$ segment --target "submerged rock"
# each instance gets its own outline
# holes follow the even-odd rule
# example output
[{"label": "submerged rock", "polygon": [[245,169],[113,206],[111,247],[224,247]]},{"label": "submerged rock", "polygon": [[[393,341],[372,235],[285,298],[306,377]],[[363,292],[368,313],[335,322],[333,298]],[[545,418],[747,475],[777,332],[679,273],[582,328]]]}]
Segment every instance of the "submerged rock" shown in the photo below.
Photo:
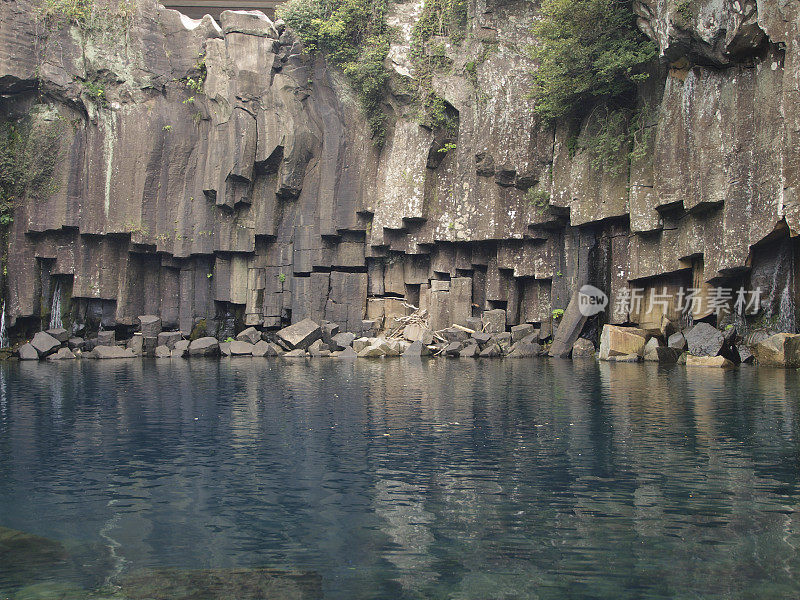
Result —
[{"label": "submerged rock", "polygon": [[573,344],[572,351],[572,358],[589,357],[593,357],[597,354],[593,343],[585,338],[580,338]]},{"label": "submerged rock", "polygon": [[686,358],[686,367],[704,367],[723,368],[727,369],[735,367],[735,364],[731,361],[722,356],[695,356],[687,353]]},{"label": "submerged rock", "polygon": [[131,349],[118,346],[104,346],[98,345],[90,352],[86,354],[86,358],[103,359],[115,359],[136,358],[137,356]]}]

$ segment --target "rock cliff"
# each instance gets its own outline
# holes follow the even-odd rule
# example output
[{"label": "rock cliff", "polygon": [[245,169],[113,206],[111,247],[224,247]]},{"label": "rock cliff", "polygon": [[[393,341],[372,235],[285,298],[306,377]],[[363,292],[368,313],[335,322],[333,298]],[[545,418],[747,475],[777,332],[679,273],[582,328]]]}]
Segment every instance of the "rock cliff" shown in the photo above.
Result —
[{"label": "rock cliff", "polygon": [[[790,0],[639,0],[635,4],[641,30],[657,43],[660,55],[636,94],[639,120],[630,141],[599,161],[591,141],[607,123],[601,110],[554,126],[539,121],[529,96],[535,64],[527,52],[538,3],[525,0],[471,0],[464,41],[434,35],[426,49],[440,58],[430,83],[457,129],[447,138],[421,122],[404,92],[404,81],[413,75],[411,26],[422,10],[420,0],[390,3],[389,23],[397,28],[387,62],[392,74],[383,107],[389,117],[385,144],[376,147],[355,96],[341,73],[305,53],[294,33],[258,14],[225,12],[220,19],[195,21],[148,0],[113,3],[93,19],[47,12],[34,0],[5,0],[0,13],[0,120],[21,185],[12,203],[2,287],[9,324],[20,336],[59,320],[75,330],[133,326],[139,314],[159,315],[165,326],[189,331],[201,320],[218,336],[250,326],[274,327],[307,318],[339,322],[342,331],[360,331],[364,319],[381,319],[404,311],[398,297],[429,310],[433,328],[462,324],[485,310],[504,309],[507,327],[526,322],[546,323],[563,312],[576,289],[589,282],[607,293],[612,307],[633,288],[675,292],[681,287],[763,289],[764,307],[752,325],[795,331],[800,291],[800,203],[800,4]],[[652,327],[683,318],[673,295],[667,303],[606,312],[602,321]]]}]

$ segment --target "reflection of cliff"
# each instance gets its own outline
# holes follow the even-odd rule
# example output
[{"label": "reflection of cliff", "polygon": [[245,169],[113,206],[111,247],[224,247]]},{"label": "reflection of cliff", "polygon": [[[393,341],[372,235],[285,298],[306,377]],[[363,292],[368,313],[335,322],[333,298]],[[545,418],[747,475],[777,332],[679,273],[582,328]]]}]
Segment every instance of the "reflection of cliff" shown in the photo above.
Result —
[{"label": "reflection of cliff", "polygon": [[[648,111],[637,159],[628,167],[626,149],[607,166],[597,166],[588,148],[599,117],[593,113],[576,126],[542,127],[527,98],[533,64],[524,52],[535,5],[529,2],[471,3],[467,38],[459,47],[437,38],[450,67],[434,73],[432,86],[459,122],[455,148],[439,153],[435,134],[419,124],[400,93],[386,96],[393,123],[382,151],[373,147],[356,101],[338,73],[303,56],[295,38],[261,17],[227,13],[219,26],[208,18],[199,23],[141,0],[134,15],[86,28],[41,21],[31,0],[13,0],[0,15],[0,118],[48,153],[34,157],[42,175],[15,203],[4,289],[12,322],[33,329],[50,309],[53,290],[60,287],[68,324],[132,325],[137,315],[158,313],[167,325],[189,330],[200,317],[269,326],[306,317],[336,321],[345,329],[359,331],[367,297],[399,296],[430,309],[435,326],[449,325],[485,308],[505,308],[509,323],[547,321],[553,308],[563,308],[575,284],[589,279],[611,292],[611,303],[628,282],[657,288],[708,281],[736,286],[769,283],[777,307],[784,295],[795,300],[776,312],[797,310],[797,274],[760,271],[758,242],[774,238],[788,248],[788,265],[800,265],[798,245],[787,237],[800,231],[797,189],[799,123],[795,7],[754,0],[739,3],[697,2],[696,26],[684,23],[674,2],[636,1],[641,27],[658,42],[664,59],[640,90],[638,104]],[[393,91],[409,72],[407,27],[392,48]],[[630,315],[633,322],[657,321],[660,315]],[[400,10],[389,22],[400,22],[406,13]]]}]

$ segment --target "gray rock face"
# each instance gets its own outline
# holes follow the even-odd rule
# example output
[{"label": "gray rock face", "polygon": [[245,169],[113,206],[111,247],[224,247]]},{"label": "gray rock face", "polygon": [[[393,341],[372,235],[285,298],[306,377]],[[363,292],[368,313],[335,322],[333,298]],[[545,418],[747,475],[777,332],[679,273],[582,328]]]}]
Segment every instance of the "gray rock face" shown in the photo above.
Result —
[{"label": "gray rock face", "polygon": [[260,340],[253,345],[252,352],[253,357],[273,357],[278,355],[278,353],[272,345],[264,340]]},{"label": "gray rock face", "polygon": [[515,343],[521,340],[527,336],[532,334],[535,330],[535,326],[531,324],[526,323],[520,325],[512,326],[511,328],[512,342]]},{"label": "gray rock face", "polygon": [[182,338],[182,334],[179,332],[160,332],[157,337],[157,346],[165,346],[171,350],[175,348],[175,346]]},{"label": "gray rock face", "polygon": [[291,349],[306,349],[316,340],[321,339],[322,333],[320,325],[309,319],[305,319],[301,321],[278,331],[277,336],[281,340]]},{"label": "gray rock face", "polygon": [[786,368],[796,368],[800,367],[800,334],[789,334],[783,333],[774,335],[765,340],[760,342],[753,347],[753,353],[759,365]]},{"label": "gray rock face", "polygon": [[160,345],[155,348],[154,353],[155,358],[159,359],[164,358],[171,358],[172,354],[172,350],[165,345]]},{"label": "gray rock face", "polygon": [[237,341],[247,342],[251,344],[255,344],[261,340],[261,334],[258,330],[253,327],[248,327],[235,336]]},{"label": "gray rock face", "polygon": [[37,332],[34,336],[30,343],[33,348],[38,352],[39,356],[43,357],[55,351],[60,346],[60,342],[55,338],[44,332]]},{"label": "gray rock face", "polygon": [[193,340],[188,347],[188,352],[189,356],[217,356],[220,352],[220,345],[217,339],[215,338],[208,336]]},{"label": "gray rock face", "polygon": [[352,347],[348,346],[342,350],[338,352],[337,358],[346,359],[352,359],[357,358],[357,354],[355,352]]},{"label": "gray rock face", "polygon": [[230,342],[229,348],[230,350],[230,355],[235,356],[251,356],[253,352],[254,345],[249,342],[235,340],[237,341]]},{"label": "gray rock face", "polygon": [[114,330],[104,330],[98,332],[96,343],[97,346],[114,346],[116,343],[116,335]]},{"label": "gray rock face", "polygon": [[98,345],[90,352],[86,354],[86,358],[103,359],[115,359],[136,358],[136,354],[132,350],[118,346],[108,346]]},{"label": "gray rock face", "polygon": [[355,335],[350,332],[344,332],[334,335],[331,339],[331,346],[336,350],[343,350],[348,347],[351,347],[355,339]]},{"label": "gray rock face", "polygon": [[724,337],[722,333],[710,324],[706,323],[699,323],[684,334],[686,341],[689,354],[696,357],[707,356],[718,356],[724,347]]},{"label": "gray rock face", "polygon": [[49,329],[45,332],[49,335],[53,337],[61,343],[67,342],[69,339],[69,334],[67,330],[63,328],[59,328],[57,329]]},{"label": "gray rock face", "polygon": [[39,354],[31,343],[27,343],[19,347],[19,356],[20,360],[39,360]]},{"label": "gray rock face", "polygon": [[72,351],[65,347],[59,349],[56,353],[52,354],[47,357],[47,360],[66,360],[75,359],[76,355]]},{"label": "gray rock face", "polygon": [[667,346],[673,348],[680,350],[685,350],[687,346],[686,339],[682,333],[679,332],[669,336]]},{"label": "gray rock face", "polygon": [[646,351],[644,356],[644,360],[647,361],[657,362],[667,364],[672,364],[677,363],[679,358],[683,355],[684,351],[681,349],[671,347],[655,346]]},{"label": "gray rock face", "polygon": [[580,337],[573,345],[572,350],[572,358],[589,357],[594,357],[596,353],[595,348],[591,341]]},{"label": "gray rock face", "polygon": [[550,356],[564,358],[569,356],[575,343],[588,319],[586,315],[582,314],[579,307],[579,295],[576,289],[560,321],[558,328],[549,352]]}]

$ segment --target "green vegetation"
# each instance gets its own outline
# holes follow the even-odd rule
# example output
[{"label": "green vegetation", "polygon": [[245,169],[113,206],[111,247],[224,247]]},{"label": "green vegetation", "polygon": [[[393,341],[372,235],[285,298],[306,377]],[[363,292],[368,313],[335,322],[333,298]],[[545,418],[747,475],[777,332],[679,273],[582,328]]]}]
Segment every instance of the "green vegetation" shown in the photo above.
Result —
[{"label": "green vegetation", "polygon": [[456,149],[457,145],[455,143],[449,142],[445,143],[443,147],[438,150],[439,153],[447,153],[452,150]]},{"label": "green vegetation", "polygon": [[86,32],[108,32],[118,34],[120,29],[127,30],[135,13],[135,0],[120,0],[114,5],[96,5],[94,0],[41,0],[37,12],[38,19],[45,24],[48,29],[58,29],[64,27],[75,26]]},{"label": "green vegetation", "polygon": [[692,8],[691,0],[682,0],[677,4],[676,11],[685,22],[688,25],[692,23],[694,19],[694,12]]},{"label": "green vegetation", "polygon": [[535,74],[532,95],[536,103],[535,111],[546,120],[553,120],[578,114],[585,107],[599,101],[620,97],[633,90],[636,82],[645,79],[644,65],[657,55],[657,47],[637,29],[631,0],[543,0],[541,7],[541,18],[532,29],[540,42],[530,52],[540,65]]},{"label": "green vegetation", "polygon": [[552,312],[552,317],[554,320],[558,320],[562,318],[564,313],[564,309],[554,309]]},{"label": "green vegetation", "polygon": [[283,284],[286,280],[286,275],[283,273],[279,273],[278,277],[278,281]]},{"label": "green vegetation", "polygon": [[466,34],[468,13],[466,0],[426,0],[423,7],[423,11],[413,30],[413,39],[421,43],[427,42],[434,35],[448,36],[453,44],[460,44],[464,39]]},{"label": "green vegetation", "polygon": [[0,225],[6,226],[13,222],[13,206],[15,201],[23,196],[35,199],[44,199],[59,190],[54,180],[56,166],[60,158],[60,141],[67,123],[58,115],[53,121],[35,120],[28,117],[17,122],[7,122],[0,124]]},{"label": "green vegetation", "polygon": [[389,75],[383,64],[389,49],[389,31],[385,17],[387,0],[290,0],[279,9],[279,14],[300,37],[309,53],[323,53],[331,63],[340,67],[356,92],[372,133],[376,145],[381,145],[385,139],[387,118],[382,106]]}]

